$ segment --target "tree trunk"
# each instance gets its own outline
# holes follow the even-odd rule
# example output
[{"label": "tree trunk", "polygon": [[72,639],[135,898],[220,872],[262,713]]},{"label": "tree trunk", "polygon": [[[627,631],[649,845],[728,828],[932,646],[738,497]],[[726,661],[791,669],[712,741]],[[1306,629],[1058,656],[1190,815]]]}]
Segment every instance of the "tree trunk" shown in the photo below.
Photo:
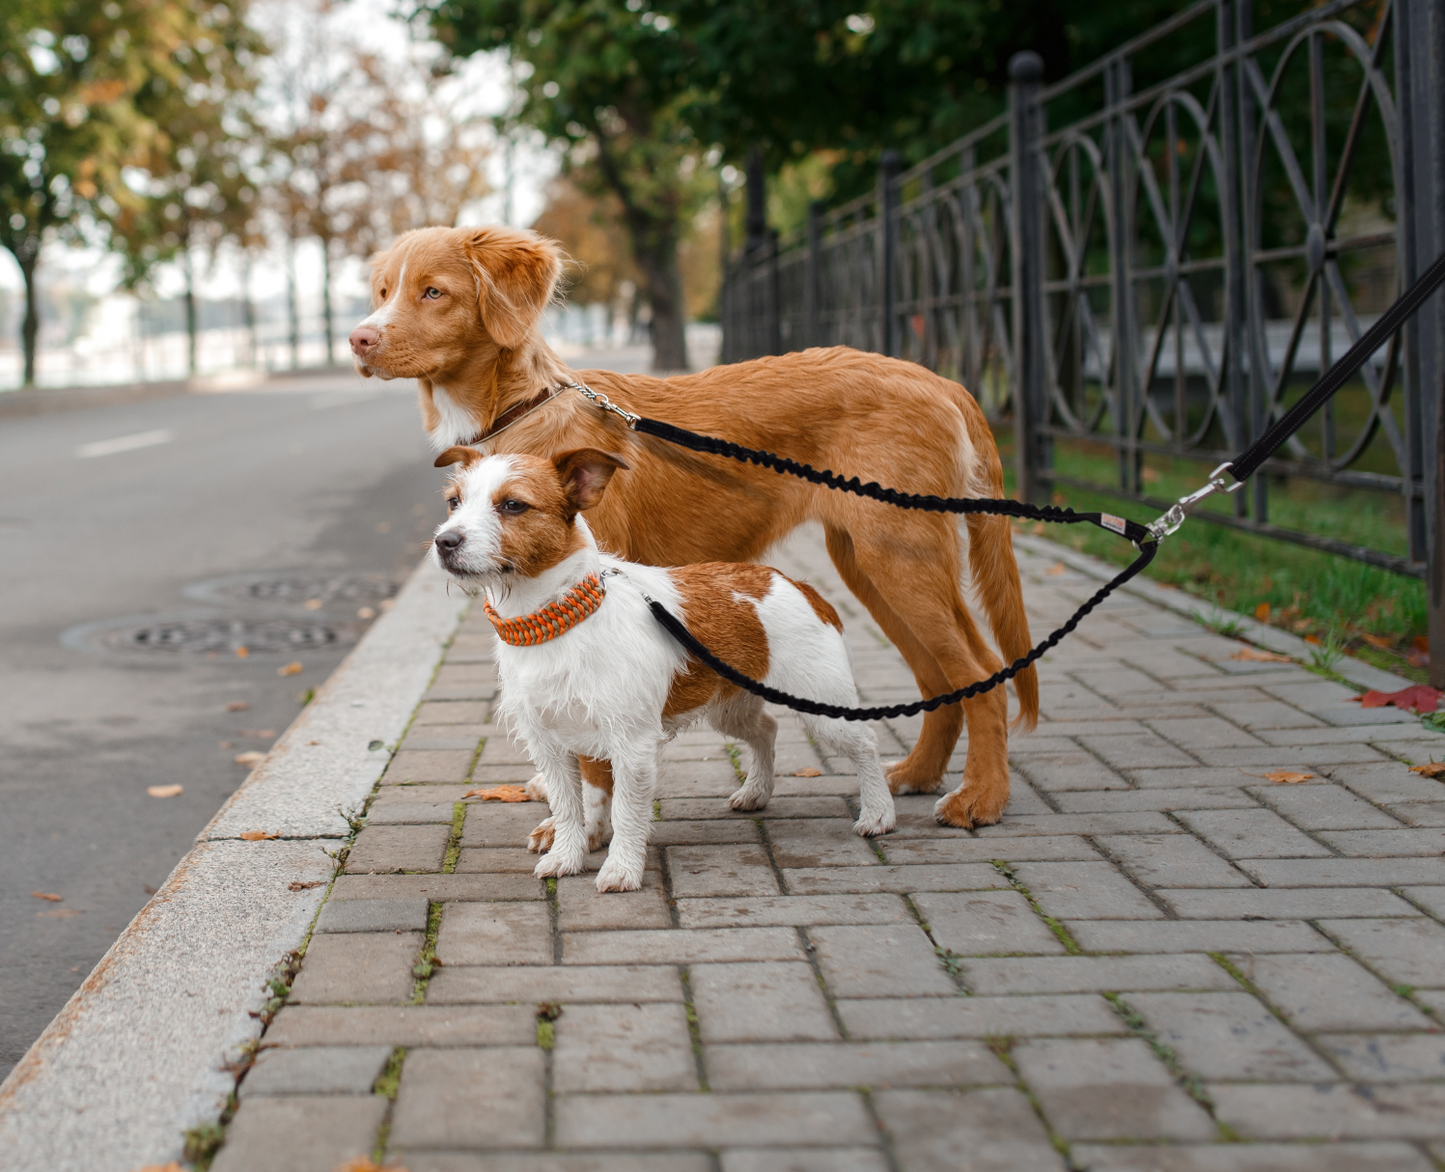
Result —
[{"label": "tree trunk", "polygon": [[197,373],[197,341],[198,331],[197,310],[194,286],[194,273],[192,259],[188,246],[184,253],[184,267],[186,283],[184,297],[188,349],[187,354],[188,358],[187,362],[188,376],[194,378]]},{"label": "tree trunk", "polygon": [[332,285],[330,243],[329,238],[322,238],[321,242],[323,251],[323,307],[327,366],[335,365],[334,344],[334,327],[332,297]]},{"label": "tree trunk", "polygon": [[287,283],[288,309],[290,325],[290,342],[292,369],[300,368],[300,327],[297,297],[295,266],[295,239],[288,237],[287,246]]},{"label": "tree trunk", "polygon": [[25,313],[22,329],[22,338],[24,362],[23,387],[34,386],[36,374],[36,354],[39,322],[38,301],[38,291],[35,279],[35,271],[38,261],[38,249],[34,249],[34,254],[24,258],[18,258],[22,272],[25,289]]},{"label": "tree trunk", "polygon": [[684,371],[689,368],[685,334],[686,310],[675,238],[669,234],[658,234],[648,241],[645,252],[640,243],[634,243],[634,250],[647,285],[648,298],[652,312],[651,326],[654,371]]}]

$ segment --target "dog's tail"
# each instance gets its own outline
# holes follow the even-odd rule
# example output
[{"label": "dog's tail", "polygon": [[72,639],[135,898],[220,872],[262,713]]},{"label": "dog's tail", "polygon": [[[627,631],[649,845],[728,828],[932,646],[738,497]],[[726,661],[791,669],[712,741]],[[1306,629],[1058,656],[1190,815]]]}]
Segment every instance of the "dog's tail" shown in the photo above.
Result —
[{"label": "dog's tail", "polygon": [[[969,559],[973,582],[1006,663],[1011,663],[1029,653],[1032,643],[1008,518],[1000,515],[967,515]],[[980,488],[995,498],[1004,496],[1002,467],[996,444],[981,410],[970,397],[964,412],[976,458],[975,496]],[[1013,677],[1020,708],[1013,727],[1031,730],[1037,725],[1039,709],[1038,679],[1033,666]]]}]

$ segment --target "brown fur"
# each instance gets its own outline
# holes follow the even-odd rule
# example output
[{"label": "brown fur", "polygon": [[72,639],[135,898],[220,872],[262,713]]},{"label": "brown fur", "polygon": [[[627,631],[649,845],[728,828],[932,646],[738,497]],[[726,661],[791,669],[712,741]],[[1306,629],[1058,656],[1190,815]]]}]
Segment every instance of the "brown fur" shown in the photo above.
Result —
[{"label": "brown fur", "polygon": [[[736,593],[755,600],[767,594],[774,571],[765,566],[746,564],[701,563],[673,568],[668,573],[680,591],[684,621],[695,636],[723,660],[755,679],[762,679],[768,671],[769,654],[765,631],[752,604],[737,600]],[[687,670],[675,677],[663,712],[666,719],[697,709],[719,694],[725,697],[738,691],[735,687],[698,662],[690,659]]]},{"label": "brown fur", "polygon": [[793,585],[803,594],[819,619],[842,633],[843,627],[842,621],[835,608],[821,596],[816,589],[806,582],[793,581]]},{"label": "brown fur", "polygon": [[[630,411],[907,491],[950,496],[1002,495],[1002,467],[984,413],[964,388],[911,363],[843,348],[807,350],[665,379],[600,371],[572,372],[545,346],[532,317],[523,333],[493,305],[487,281],[506,291],[509,306],[542,308],[552,293],[560,258],[554,246],[529,232],[428,229],[408,234],[374,261],[374,285],[395,282],[405,262],[407,293],[381,341],[358,360],[365,373],[419,379],[424,420],[430,430],[442,420],[433,396],[442,388],[482,432],[506,409],[577,377]],[[923,695],[942,693],[986,677],[1001,665],[973,620],[962,593],[962,553],[956,521],[950,516],[902,510],[640,436],[577,394],[562,394],[487,443],[488,452],[551,453],[585,447],[616,453],[635,471],[614,485],[588,517],[601,545],[629,559],[664,566],[709,561],[750,562],[806,519],[822,523],[830,555],[845,581],[908,661]],[[915,749],[889,772],[893,789],[936,790],[966,718],[969,735],[963,790],[949,800],[942,816],[959,827],[998,821],[1008,797],[1007,696],[997,688],[983,697],[927,714]],[[1003,654],[1011,661],[1028,652],[1030,639],[1008,524],[1002,517],[968,517],[969,557],[974,586]],[[1032,668],[1016,677],[1020,722],[1031,728],[1038,716],[1037,680]],[[447,291],[441,300],[420,299],[428,284]]]}]

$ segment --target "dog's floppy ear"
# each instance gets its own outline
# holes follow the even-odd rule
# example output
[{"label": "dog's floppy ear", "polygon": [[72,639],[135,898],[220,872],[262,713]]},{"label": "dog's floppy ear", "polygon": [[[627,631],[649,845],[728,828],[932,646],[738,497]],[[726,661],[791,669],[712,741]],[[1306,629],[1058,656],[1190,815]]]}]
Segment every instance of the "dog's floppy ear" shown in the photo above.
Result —
[{"label": "dog's floppy ear", "polygon": [[532,232],[491,228],[468,230],[463,247],[479,281],[479,308],[483,325],[498,345],[510,350],[520,347],[533,331],[542,312],[552,298],[561,270],[561,254],[553,242]]},{"label": "dog's floppy ear", "polygon": [[619,456],[592,448],[584,448],[566,452],[554,457],[554,465],[570,504],[578,511],[585,511],[598,504],[609,481],[616,470],[630,468]]},{"label": "dog's floppy ear", "polygon": [[459,445],[447,449],[437,456],[433,465],[438,468],[460,463],[463,470],[467,470],[474,464],[484,459],[482,454],[473,448]]}]

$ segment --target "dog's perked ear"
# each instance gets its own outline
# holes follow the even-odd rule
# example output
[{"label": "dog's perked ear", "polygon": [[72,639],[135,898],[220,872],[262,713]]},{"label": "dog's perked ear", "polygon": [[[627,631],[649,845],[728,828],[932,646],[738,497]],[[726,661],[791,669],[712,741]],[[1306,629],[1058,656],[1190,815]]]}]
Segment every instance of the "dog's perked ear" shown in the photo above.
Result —
[{"label": "dog's perked ear", "polygon": [[473,448],[459,445],[447,449],[437,456],[433,466],[439,468],[460,463],[464,471],[483,459],[482,453]]},{"label": "dog's perked ear", "polygon": [[500,347],[514,349],[523,345],[532,333],[541,314],[552,298],[561,270],[561,254],[552,241],[533,233],[481,228],[470,233],[464,240],[464,248],[479,281],[479,307],[483,326]]},{"label": "dog's perked ear", "polygon": [[563,453],[554,457],[554,465],[569,502],[576,511],[586,511],[598,504],[614,472],[620,469],[626,470],[630,467],[617,455],[590,448],[582,448]]}]

